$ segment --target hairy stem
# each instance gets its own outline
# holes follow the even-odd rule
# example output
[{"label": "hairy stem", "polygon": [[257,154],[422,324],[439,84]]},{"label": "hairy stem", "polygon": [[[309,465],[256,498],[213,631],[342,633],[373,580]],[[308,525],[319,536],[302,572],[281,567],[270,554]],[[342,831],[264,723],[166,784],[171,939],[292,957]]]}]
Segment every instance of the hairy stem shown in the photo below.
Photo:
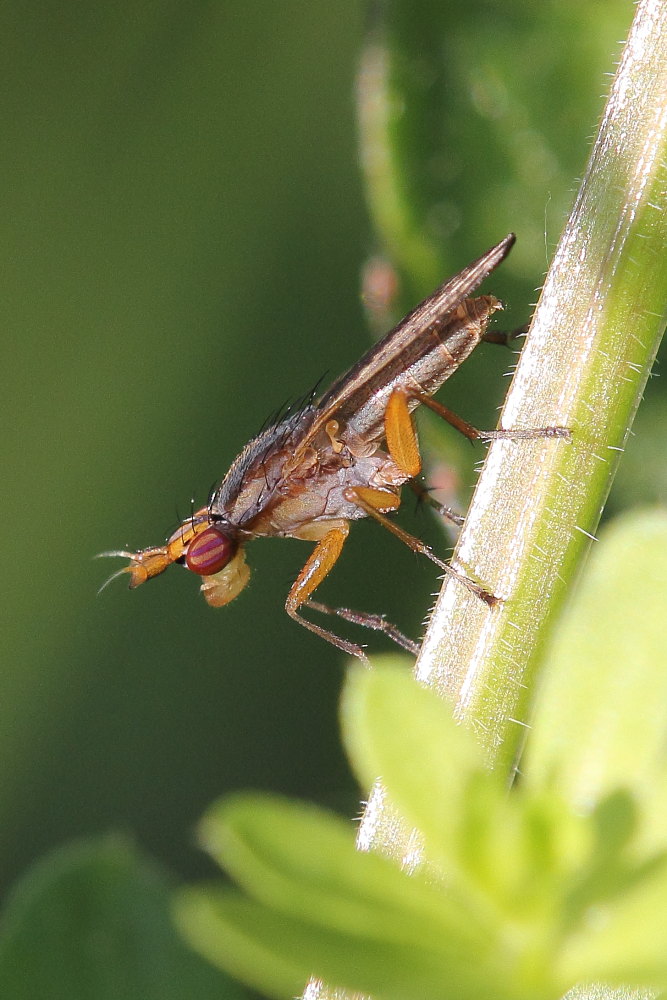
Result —
[{"label": "hairy stem", "polygon": [[552,617],[572,583],[594,533],[664,328],[667,294],[667,8],[661,0],[641,1],[616,75],[582,185],[547,278],[499,425],[510,428],[564,425],[572,430],[572,440],[496,441],[491,445],[454,558],[455,567],[469,571],[504,601],[492,611],[458,585],[446,580],[437,602],[417,668],[417,675],[454,701],[458,715],[474,727],[492,765],[511,769],[521,743],[527,705],[543,640]]}]

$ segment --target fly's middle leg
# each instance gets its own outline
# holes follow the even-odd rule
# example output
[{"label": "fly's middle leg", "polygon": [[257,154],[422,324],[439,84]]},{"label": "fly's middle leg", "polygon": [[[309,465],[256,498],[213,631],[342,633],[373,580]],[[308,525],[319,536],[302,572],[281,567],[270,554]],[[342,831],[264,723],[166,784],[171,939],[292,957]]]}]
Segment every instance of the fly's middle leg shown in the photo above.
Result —
[{"label": "fly's middle leg", "polygon": [[435,554],[430,546],[389,519],[383,512],[383,506],[386,511],[386,499],[387,494],[382,491],[366,487],[350,487],[345,493],[346,498],[357,505],[389,531],[397,537],[413,551],[426,557],[446,573],[459,581],[469,590],[491,607],[499,603],[499,599],[480,585],[455,569],[448,563],[441,559]]}]

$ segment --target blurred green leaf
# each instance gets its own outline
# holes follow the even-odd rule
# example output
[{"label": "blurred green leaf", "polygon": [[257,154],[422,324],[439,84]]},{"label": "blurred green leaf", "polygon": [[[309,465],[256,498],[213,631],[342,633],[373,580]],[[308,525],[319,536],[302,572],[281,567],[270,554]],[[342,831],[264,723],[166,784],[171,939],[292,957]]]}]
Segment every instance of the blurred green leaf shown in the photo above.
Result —
[{"label": "blurred green leaf", "polygon": [[454,933],[459,948],[481,946],[484,939],[471,928],[459,927],[461,913],[456,903],[448,904],[434,888],[424,883],[420,876],[409,881],[394,863],[378,855],[355,850],[352,824],[321,810],[275,797],[247,794],[229,798],[211,810],[202,824],[203,842],[211,854],[253,896],[269,906],[296,917],[310,919],[341,931],[363,933],[372,926],[377,934],[400,943],[449,948],[444,942]]},{"label": "blurred green leaf", "polygon": [[[567,980],[581,981],[596,978],[618,985],[627,983],[633,986],[664,989],[667,983],[667,937],[665,917],[667,910],[667,865],[663,856],[625,873],[625,878],[608,869],[599,871],[600,879],[598,891],[589,901],[590,905],[583,911],[578,933],[571,934],[564,949],[557,959],[559,972]],[[602,890],[603,885],[616,893],[612,901]]]},{"label": "blurred green leaf", "polygon": [[202,838],[208,850],[252,898],[205,888],[181,892],[176,903],[179,923],[190,942],[216,964],[276,996],[290,996],[302,978],[314,977],[381,998],[502,996],[517,998],[557,997],[582,979],[657,986],[667,982],[667,963],[663,914],[667,911],[667,836],[658,852],[639,841],[641,804],[631,786],[610,791],[588,812],[570,804],[547,774],[508,791],[501,771],[488,772],[470,734],[456,726],[446,706],[401,669],[387,666],[371,671],[351,670],[342,715],[353,758],[364,781],[379,772],[392,804],[420,826],[410,859],[411,876],[380,855],[355,850],[350,825],[319,810],[268,797],[238,796],[212,809],[202,824]]},{"label": "blurred green leaf", "polygon": [[296,969],[303,978],[313,974],[384,997],[442,996],[442,981],[451,983],[451,996],[507,995],[504,985],[497,985],[496,948],[489,927],[469,918],[464,906],[419,876],[408,878],[397,866],[380,856],[357,851],[349,824],[315,809],[268,797],[238,796],[211,811],[202,825],[205,843],[216,858],[264,907],[251,906],[237,897],[208,890],[189,890],[177,899],[177,913],[186,937],[212,960],[265,990],[270,983],[279,995],[287,995]]},{"label": "blurred green leaf", "polygon": [[[463,815],[480,794],[489,808],[494,798],[490,788],[481,789],[483,758],[473,735],[454,721],[450,707],[419,685],[405,668],[390,666],[396,659],[375,657],[373,673],[353,666],[349,672],[341,707],[342,730],[347,751],[362,787],[371,787],[380,775],[391,802],[410,826],[417,828],[424,835],[428,856],[452,875],[459,848],[459,832]],[[474,778],[478,787],[470,788]]]},{"label": "blurred green leaf", "polygon": [[512,996],[484,966],[483,957],[476,963],[467,951],[457,952],[457,933],[442,940],[442,948],[427,942],[398,940],[385,936],[372,922],[363,929],[347,931],[328,926],[325,921],[303,920],[294,915],[260,906],[238,896],[192,890],[181,895],[177,903],[179,921],[189,942],[223,969],[233,970],[249,983],[275,997],[288,998],[300,991],[309,977],[316,975],[345,988],[370,994],[378,1000],[412,1000],[416,997],[432,1000],[474,1000],[481,995],[496,1000]]},{"label": "blurred green leaf", "polygon": [[17,1000],[195,1000],[241,1000],[247,993],[183,946],[168,917],[171,886],[155,866],[139,855],[133,847],[120,837],[73,844],[52,854],[35,866],[14,889],[3,911],[0,939],[0,996]]},{"label": "blurred green leaf", "polygon": [[503,5],[485,0],[472,5],[461,0],[415,0],[411,2],[379,1],[372,6],[358,89],[362,157],[369,200],[377,230],[393,261],[407,279],[411,293],[425,293],[442,280],[454,241],[480,248],[486,240],[490,245],[511,229],[521,233],[521,242],[513,265],[518,268],[545,259],[545,231],[556,236],[570,201],[572,178],[582,168],[584,146],[598,111],[599,93],[614,48],[627,30],[631,14],[625,1],[528,5],[522,0],[507,0]]},{"label": "blurred green leaf", "polygon": [[667,826],[667,798],[664,794],[667,753],[667,635],[664,624],[667,595],[667,511],[659,509],[632,512],[614,519],[601,533],[584,575],[549,647],[534,717],[524,777],[531,786],[552,779],[575,807],[587,808],[617,786],[626,784],[645,804],[642,821],[645,833],[664,845]]}]

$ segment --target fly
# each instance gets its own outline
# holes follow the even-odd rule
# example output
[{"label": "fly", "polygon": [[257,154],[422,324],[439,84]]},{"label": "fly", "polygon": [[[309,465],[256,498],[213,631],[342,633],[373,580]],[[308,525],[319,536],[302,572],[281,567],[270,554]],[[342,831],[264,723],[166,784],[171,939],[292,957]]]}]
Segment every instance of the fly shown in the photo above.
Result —
[{"label": "fly", "polygon": [[294,620],[348,654],[367,660],[362,647],[301,616],[304,607],[378,630],[415,655],[419,647],[381,616],[328,607],[312,597],[339,557],[353,521],[369,516],[492,607],[499,599],[445,562],[426,544],[394,523],[388,516],[399,508],[401,487],[407,483],[449,519],[460,525],[464,518],[433,500],[417,480],[422,465],[412,413],[422,403],[471,440],[567,438],[570,432],[561,426],[536,429],[480,431],[431,398],[485,337],[491,315],[503,306],[493,295],[469,297],[508,254],[516,239],[512,233],[437,289],[371,349],[318,400],[284,416],[248,443],[211,496],[209,503],[183,522],[164,545],[132,552],[116,551],[102,554],[127,558],[130,562],[113,576],[128,572],[132,590],[177,562],[202,578],[201,589],[208,603],[216,607],[230,603],[247,584],[250,573],[246,560],[246,544],[254,538],[269,536],[300,538],[316,544],[288,594],[285,609]]}]

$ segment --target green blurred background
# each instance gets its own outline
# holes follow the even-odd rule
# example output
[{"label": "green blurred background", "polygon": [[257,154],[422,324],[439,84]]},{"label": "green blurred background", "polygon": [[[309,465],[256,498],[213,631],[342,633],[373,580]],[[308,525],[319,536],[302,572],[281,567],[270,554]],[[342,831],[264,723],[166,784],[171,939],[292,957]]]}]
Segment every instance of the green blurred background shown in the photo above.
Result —
[{"label": "green blurred background", "polygon": [[[3,336],[4,630],[0,724],[2,843],[0,878],[5,886],[42,851],[75,835],[113,829],[130,830],[153,855],[188,878],[206,869],[193,844],[193,825],[211,799],[235,787],[276,789],[355,813],[357,794],[338,745],[336,716],[342,657],[290,621],[283,611],[284,597],[310,548],[304,542],[267,540],[251,546],[252,584],[233,605],[215,612],[207,607],[192,576],[176,569],[131,595],[120,582],[95,595],[117,563],[92,561],[100,550],[157,544],[225,472],[231,460],[277,406],[355,361],[369,340],[360,295],[360,271],[378,243],[364,200],[356,133],[354,83],[369,12],[361,2],[161,2],[27,3],[1,6],[2,68]],[[443,279],[513,228],[520,242],[492,289],[514,305],[504,317],[508,325],[524,323],[583,168],[607,81],[634,7],[624,0],[570,3],[419,2],[395,20],[419,65],[420,31],[434,19],[449,56],[445,104],[428,168],[439,192],[424,224],[441,253]],[[434,573],[372,525],[359,524],[322,597],[332,602],[383,612],[415,636],[436,585]],[[470,419],[491,426],[506,387],[507,353],[487,348],[453,379],[447,401]],[[665,467],[638,451],[622,475],[615,505],[665,497]],[[654,392],[646,425],[667,427],[663,400]],[[412,529],[437,538],[422,516]],[[412,288],[428,291],[427,279],[411,274]]]}]

